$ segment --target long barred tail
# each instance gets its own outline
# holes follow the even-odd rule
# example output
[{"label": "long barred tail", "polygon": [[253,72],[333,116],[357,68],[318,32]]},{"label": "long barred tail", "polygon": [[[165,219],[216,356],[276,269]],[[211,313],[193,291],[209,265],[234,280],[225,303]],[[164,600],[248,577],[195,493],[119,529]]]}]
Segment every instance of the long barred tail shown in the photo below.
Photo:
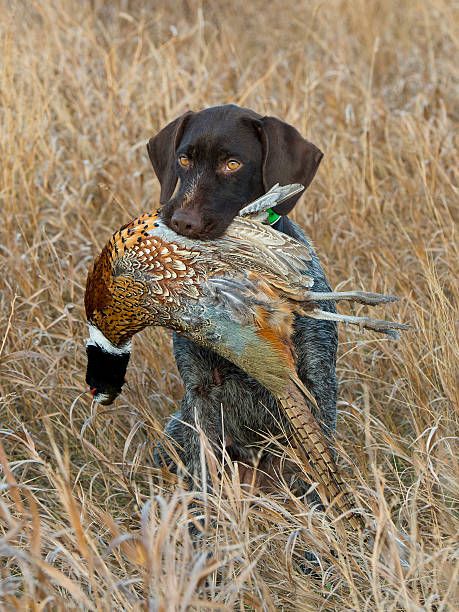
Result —
[{"label": "long barred tail", "polygon": [[351,494],[344,482],[330,450],[328,442],[314,415],[306,404],[304,395],[310,399],[309,392],[304,393],[305,389],[300,391],[296,382],[290,384],[286,394],[278,399],[294,429],[295,436],[302,452],[306,455],[307,463],[311,470],[311,476],[318,480],[321,497],[327,496],[325,501],[332,502],[337,513],[346,513],[346,519],[354,529],[361,531],[365,528],[365,524],[361,516],[354,513],[353,508],[348,499]]}]

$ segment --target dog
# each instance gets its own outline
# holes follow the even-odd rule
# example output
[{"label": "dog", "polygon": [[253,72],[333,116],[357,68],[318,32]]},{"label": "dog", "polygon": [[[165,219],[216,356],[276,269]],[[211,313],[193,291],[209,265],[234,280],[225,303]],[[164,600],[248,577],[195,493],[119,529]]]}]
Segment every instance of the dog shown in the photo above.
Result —
[{"label": "dog", "polygon": [[[189,111],[174,120],[149,140],[146,149],[161,186],[162,217],[168,226],[176,232],[195,239],[213,239],[221,236],[242,207],[264,193],[274,184],[301,183],[306,189],[313,179],[323,155],[315,145],[304,139],[294,127],[274,117],[261,115],[251,110],[233,105],[223,105],[195,112]],[[175,359],[186,390],[180,411],[171,417],[165,428],[165,439],[155,452],[157,466],[166,464],[171,471],[176,470],[176,464],[167,448],[173,448],[186,468],[191,488],[202,487],[202,467],[198,423],[218,457],[223,447],[230,458],[246,466],[243,478],[251,479],[250,466],[258,465],[258,484],[262,486],[282,469],[276,456],[276,446],[265,443],[268,438],[279,438],[287,425],[270,393],[241,370],[218,355],[174,334],[173,341]],[[337,346],[337,327],[335,323],[297,316],[292,339],[297,353],[297,370],[300,378],[316,399],[319,411],[316,416],[326,435],[331,437],[336,427],[337,383],[335,370]],[[296,195],[274,208],[273,227],[309,245],[306,237],[297,225],[287,217],[300,196]],[[313,291],[330,291],[330,287],[316,255],[310,246],[313,260],[307,263],[306,273],[314,278]],[[321,309],[337,312],[334,302],[321,302]],[[304,494],[309,487],[296,481],[297,494]]]}]

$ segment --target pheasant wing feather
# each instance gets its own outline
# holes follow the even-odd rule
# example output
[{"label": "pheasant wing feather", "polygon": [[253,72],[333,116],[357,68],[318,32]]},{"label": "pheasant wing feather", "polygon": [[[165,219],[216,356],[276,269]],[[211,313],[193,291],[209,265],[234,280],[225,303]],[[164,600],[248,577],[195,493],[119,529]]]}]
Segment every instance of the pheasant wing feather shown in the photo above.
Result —
[{"label": "pheasant wing feather", "polygon": [[249,215],[253,216],[265,212],[270,208],[277,205],[304,190],[304,186],[300,184],[293,184],[282,186],[277,183],[267,192],[240,210],[239,215],[241,217]]},{"label": "pheasant wing feather", "polygon": [[295,293],[299,292],[300,299],[304,299],[304,294],[307,289],[313,286],[313,278],[307,274],[307,263],[312,259],[309,247],[282,233],[252,220],[236,218],[230,226],[226,235],[219,240],[221,244],[216,257],[227,263],[260,272],[267,279],[293,299]]}]

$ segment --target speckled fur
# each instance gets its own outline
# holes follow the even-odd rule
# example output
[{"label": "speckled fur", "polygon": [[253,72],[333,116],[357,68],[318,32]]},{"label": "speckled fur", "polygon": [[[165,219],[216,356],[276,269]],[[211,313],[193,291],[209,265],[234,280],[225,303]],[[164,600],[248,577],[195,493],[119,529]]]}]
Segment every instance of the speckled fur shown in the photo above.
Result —
[{"label": "speckled fur", "polygon": [[[169,420],[165,428],[165,434],[177,450],[190,475],[194,476],[193,488],[199,488],[201,479],[200,439],[195,427],[196,419],[216,451],[222,447],[222,421],[225,440],[231,443],[227,448],[231,457],[250,462],[257,454],[260,447],[264,447],[263,455],[265,464],[270,462],[270,454],[263,436],[269,434],[277,435],[281,433],[280,424],[288,429],[285,417],[279,410],[273,396],[263,387],[234,365],[216,354],[174,334],[174,352],[178,368],[186,389],[180,411]],[[337,384],[335,371],[337,344],[337,326],[335,322],[313,320],[302,316],[296,316],[293,339],[298,359],[297,370],[300,378],[316,399],[320,412],[318,418],[325,433],[329,435],[334,432],[336,424]],[[307,271],[314,279],[313,291],[330,291],[330,287],[317,257],[314,252],[312,259],[307,265]],[[297,225],[284,216],[275,228],[307,244],[306,237]],[[157,464],[167,463],[172,471],[175,466],[161,445],[155,454]],[[322,302],[320,307],[325,310],[336,312],[335,302]],[[218,370],[218,380],[214,371]]]}]

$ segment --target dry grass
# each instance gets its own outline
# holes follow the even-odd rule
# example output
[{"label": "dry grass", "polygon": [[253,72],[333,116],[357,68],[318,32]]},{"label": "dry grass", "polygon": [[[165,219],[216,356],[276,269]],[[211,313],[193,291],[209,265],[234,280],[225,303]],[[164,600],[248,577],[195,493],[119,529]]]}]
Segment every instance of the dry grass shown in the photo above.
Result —
[{"label": "dry grass", "polygon": [[[458,36],[453,5],[447,0],[232,1],[118,2],[33,1],[1,2],[0,271],[1,560],[0,602],[2,610],[403,610],[454,610],[455,604],[457,522],[457,336],[455,326],[458,303],[457,196],[454,180],[459,164],[456,136],[455,82]],[[355,465],[348,467],[350,481],[357,485],[364,513],[378,525],[374,550],[367,550],[351,532],[336,531],[285,492],[255,499],[239,490],[236,474],[222,485],[225,496],[206,496],[207,513],[217,517],[217,530],[210,529],[201,549],[192,548],[186,523],[189,494],[177,485],[152,485],[151,450],[167,415],[177,407],[183,390],[171,355],[170,334],[157,329],[137,337],[128,388],[112,409],[95,411],[83,390],[85,373],[83,290],[89,264],[111,232],[123,222],[154,206],[160,193],[144,147],[149,136],[181,112],[229,101],[290,121],[326,152],[326,159],[306,197],[293,213],[317,246],[333,286],[392,292],[403,300],[383,313],[416,326],[398,343],[341,329],[339,442]],[[301,572],[302,553],[308,545],[320,553],[322,568],[316,577]],[[402,566],[392,534],[407,534],[408,566]],[[215,562],[204,551],[213,549]]]}]

